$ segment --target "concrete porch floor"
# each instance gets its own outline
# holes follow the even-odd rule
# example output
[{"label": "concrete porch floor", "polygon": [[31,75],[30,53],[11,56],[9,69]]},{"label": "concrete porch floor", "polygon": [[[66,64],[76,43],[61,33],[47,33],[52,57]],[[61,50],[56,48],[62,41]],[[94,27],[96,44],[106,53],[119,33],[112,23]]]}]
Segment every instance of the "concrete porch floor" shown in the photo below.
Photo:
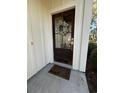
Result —
[{"label": "concrete porch floor", "polygon": [[48,64],[47,66],[40,71],[30,79],[27,81],[27,85],[28,93],[89,93],[89,89],[88,88],[86,79],[85,74],[78,71],[71,70],[70,79],[71,80],[66,80],[57,76],[53,75],[47,72],[51,69],[51,66],[52,68],[53,64]]}]

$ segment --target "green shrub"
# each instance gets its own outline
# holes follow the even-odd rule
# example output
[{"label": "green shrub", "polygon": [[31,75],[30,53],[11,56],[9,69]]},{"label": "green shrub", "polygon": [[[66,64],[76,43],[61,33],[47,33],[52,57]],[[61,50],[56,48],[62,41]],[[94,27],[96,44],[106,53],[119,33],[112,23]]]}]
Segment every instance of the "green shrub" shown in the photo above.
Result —
[{"label": "green shrub", "polygon": [[91,67],[94,72],[98,71],[97,70],[97,44],[95,43],[89,43],[88,50],[88,57],[87,55],[88,64],[93,65]]},{"label": "green shrub", "polygon": [[96,73],[97,69],[97,48],[96,48],[94,49],[93,49],[91,53],[89,58],[90,62],[91,63],[93,67],[92,68]]},{"label": "green shrub", "polygon": [[93,49],[97,48],[97,44],[95,43],[89,43],[88,48],[88,59],[89,57],[90,56],[92,51],[93,51]]}]

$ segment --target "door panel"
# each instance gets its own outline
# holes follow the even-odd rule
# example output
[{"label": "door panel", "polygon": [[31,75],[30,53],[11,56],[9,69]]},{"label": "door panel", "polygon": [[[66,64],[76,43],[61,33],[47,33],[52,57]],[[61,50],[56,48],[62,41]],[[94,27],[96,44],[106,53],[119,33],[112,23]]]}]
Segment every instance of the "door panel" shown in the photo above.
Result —
[{"label": "door panel", "polygon": [[74,20],[75,10],[73,9],[71,10],[70,10],[57,14],[53,15],[53,34],[54,50],[54,60],[59,62],[67,64],[72,65],[73,50],[74,36]]}]

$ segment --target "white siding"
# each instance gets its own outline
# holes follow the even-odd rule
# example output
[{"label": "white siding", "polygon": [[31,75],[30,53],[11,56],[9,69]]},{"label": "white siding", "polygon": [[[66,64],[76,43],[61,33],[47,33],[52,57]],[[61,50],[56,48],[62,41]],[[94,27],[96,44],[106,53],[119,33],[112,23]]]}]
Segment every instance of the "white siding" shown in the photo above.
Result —
[{"label": "white siding", "polygon": [[[86,63],[87,51],[88,42],[89,32],[88,33],[91,16],[91,6],[92,0],[28,0],[28,72],[28,78],[29,78],[39,71],[42,67],[43,68],[46,64],[54,62],[53,57],[53,48],[52,21],[52,14],[56,14],[55,13],[64,11],[75,7],[75,19],[74,38],[74,45],[73,64],[73,69],[78,70],[85,72]],[[34,44],[32,46],[31,44],[31,40]],[[84,5],[85,2],[85,7]],[[83,19],[84,17],[84,21]]]},{"label": "white siding", "polygon": [[[39,0],[35,1],[37,0],[28,0],[28,47],[27,45],[28,51],[27,50],[28,56],[28,66],[27,71],[28,69],[27,73],[28,71],[27,75],[28,79],[36,73],[47,64],[45,60],[45,56],[44,41],[44,36],[43,38],[44,33],[42,17],[44,16],[44,13],[43,12],[45,11],[44,9],[46,8],[40,5],[41,3],[41,1]],[[31,42],[33,42],[33,45],[31,45]],[[42,14],[41,13],[42,11]]]}]

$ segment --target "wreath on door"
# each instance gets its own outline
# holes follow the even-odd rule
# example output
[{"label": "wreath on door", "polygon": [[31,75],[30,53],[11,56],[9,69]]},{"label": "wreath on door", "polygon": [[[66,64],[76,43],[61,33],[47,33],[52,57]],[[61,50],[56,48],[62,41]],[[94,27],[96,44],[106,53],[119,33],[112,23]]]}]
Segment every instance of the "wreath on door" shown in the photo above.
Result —
[{"label": "wreath on door", "polygon": [[69,33],[69,24],[61,18],[56,24],[56,32],[61,35],[64,36],[68,33]]}]

